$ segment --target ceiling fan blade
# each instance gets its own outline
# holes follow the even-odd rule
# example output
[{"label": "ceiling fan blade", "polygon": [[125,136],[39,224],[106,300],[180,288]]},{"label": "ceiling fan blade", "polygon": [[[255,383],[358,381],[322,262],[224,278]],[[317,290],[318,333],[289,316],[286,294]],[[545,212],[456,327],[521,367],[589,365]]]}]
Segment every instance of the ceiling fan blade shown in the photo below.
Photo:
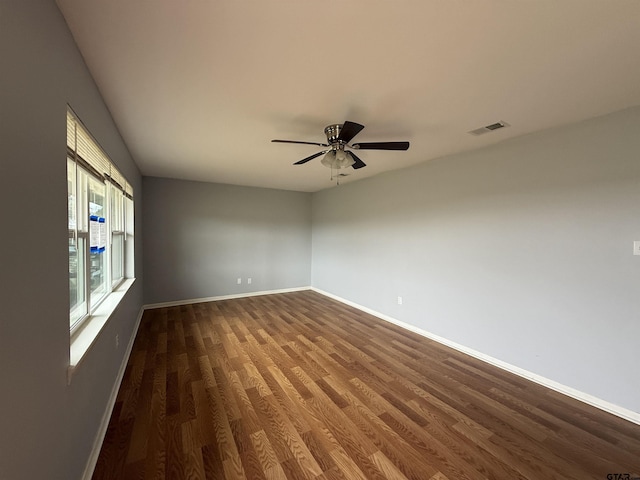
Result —
[{"label": "ceiling fan blade", "polygon": [[354,169],[358,169],[366,166],[366,164],[358,157],[351,151],[349,151],[348,154],[353,157],[353,158],[355,162],[352,166]]},{"label": "ceiling fan blade", "polygon": [[325,150],[305,158],[294,163],[294,165],[300,165],[306,163],[311,160],[326,153],[330,151],[331,150]]},{"label": "ceiling fan blade", "polygon": [[282,140],[275,139],[270,142],[282,143],[303,144],[313,145],[318,146],[328,147],[329,145],[324,143],[310,142],[302,141]]},{"label": "ceiling fan blade", "polygon": [[348,143],[364,128],[364,126],[350,121],[345,121],[339,133],[338,140]]},{"label": "ceiling fan blade", "polygon": [[404,142],[372,142],[353,144],[352,147],[353,148],[361,150],[408,150],[410,143],[406,141]]}]

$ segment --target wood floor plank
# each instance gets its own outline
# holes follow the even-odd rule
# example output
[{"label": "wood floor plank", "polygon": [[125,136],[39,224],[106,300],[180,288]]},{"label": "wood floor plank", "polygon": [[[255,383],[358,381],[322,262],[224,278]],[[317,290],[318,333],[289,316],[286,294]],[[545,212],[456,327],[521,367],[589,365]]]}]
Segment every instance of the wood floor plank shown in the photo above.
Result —
[{"label": "wood floor plank", "polygon": [[406,476],[381,452],[377,451],[369,457],[382,474],[384,478],[390,478],[400,480],[408,480]]},{"label": "wood floor plank", "polygon": [[174,480],[280,479],[539,480],[605,480],[609,473],[628,473],[630,478],[640,475],[640,427],[398,327],[309,290],[155,309],[144,312],[93,476],[97,480],[161,479]]},{"label": "wood floor plank", "polygon": [[271,424],[279,440],[284,442],[292,453],[292,459],[303,468],[305,472],[309,472],[315,476],[322,473],[321,469],[308,449],[306,445],[284,411],[282,411],[274,396],[264,397],[273,413]]},{"label": "wood floor plank", "polygon": [[268,477],[276,474],[281,469],[279,460],[264,430],[260,430],[250,434],[250,439],[257,454],[258,460],[265,474],[269,473]]},{"label": "wood floor plank", "polygon": [[367,478],[364,473],[347,453],[340,449],[337,449],[329,453],[336,464],[338,469],[343,473],[343,478],[358,480],[366,480]]},{"label": "wood floor plank", "polygon": [[435,474],[436,470],[430,463],[426,462],[422,453],[415,449],[401,436],[356,398],[348,394],[347,398],[351,404],[345,410],[354,423],[399,470],[410,480],[421,480],[431,474]]}]

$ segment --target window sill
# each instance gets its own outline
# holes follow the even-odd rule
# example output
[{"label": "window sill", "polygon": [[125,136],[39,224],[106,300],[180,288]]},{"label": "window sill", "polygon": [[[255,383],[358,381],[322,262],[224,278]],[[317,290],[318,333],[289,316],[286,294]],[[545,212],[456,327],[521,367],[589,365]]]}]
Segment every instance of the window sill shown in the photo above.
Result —
[{"label": "window sill", "polygon": [[134,279],[126,279],[120,286],[105,298],[90,318],[77,330],[72,335],[70,341],[70,363],[68,369],[68,382],[70,385],[72,376],[82,361],[86,354],[91,348],[98,336],[100,332],[116,309],[126,293],[136,280]]}]

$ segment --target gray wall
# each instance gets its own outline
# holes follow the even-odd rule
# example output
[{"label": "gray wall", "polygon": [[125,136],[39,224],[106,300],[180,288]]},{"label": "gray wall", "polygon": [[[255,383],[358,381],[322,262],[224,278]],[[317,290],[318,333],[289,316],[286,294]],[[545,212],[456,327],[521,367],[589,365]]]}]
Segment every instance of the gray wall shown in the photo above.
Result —
[{"label": "gray wall", "polygon": [[[632,256],[633,240],[640,240],[640,108],[634,108],[586,122],[523,137],[481,150],[449,157],[313,194],[312,286],[334,294],[486,354],[636,412],[640,412],[640,392],[638,380],[638,340],[640,336],[640,256]],[[403,296],[403,305],[397,305],[397,296]]]},{"label": "gray wall", "polygon": [[[311,250],[311,195],[306,193],[146,177],[143,182],[143,217],[145,286],[144,301],[148,304],[306,286],[310,286]],[[246,285],[247,277],[252,277],[252,285]],[[242,277],[242,285],[235,283],[238,277]]]},{"label": "gray wall", "polygon": [[[86,463],[120,365],[142,302],[141,261],[136,268],[138,279],[77,371],[70,386],[66,384],[69,354],[66,150],[66,103],[73,107],[134,187],[138,208],[140,204],[141,179],[88,72],[59,11],[52,0],[2,1],[0,5],[0,204],[2,227],[0,239],[0,386],[0,478],[4,480],[39,479],[74,480],[80,478]],[[136,240],[138,257],[142,256],[141,235]],[[120,334],[121,348],[115,349],[114,336]]]}]

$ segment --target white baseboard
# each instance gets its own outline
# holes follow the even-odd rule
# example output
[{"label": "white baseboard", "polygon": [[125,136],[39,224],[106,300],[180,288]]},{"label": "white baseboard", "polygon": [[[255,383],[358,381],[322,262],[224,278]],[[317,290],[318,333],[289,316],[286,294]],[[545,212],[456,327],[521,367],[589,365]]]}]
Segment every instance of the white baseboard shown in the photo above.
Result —
[{"label": "white baseboard", "polygon": [[101,449],[108,427],[113,409],[115,405],[120,386],[123,379],[132,349],[145,308],[141,308],[138,315],[122,361],[105,410],[103,414],[98,432],[95,437],[91,452],[82,476],[82,480],[91,480],[96,466]]},{"label": "white baseboard", "polygon": [[242,298],[256,296],[276,294],[295,292],[299,291],[310,290],[311,286],[306,286],[302,287],[297,287],[274,290],[250,292],[237,294],[209,297],[182,300],[150,304],[143,305],[144,310],[159,308],[176,306],[199,303],[211,302],[223,300]]},{"label": "white baseboard", "polygon": [[601,399],[526,370],[477,351],[396,319],[330,293],[311,286],[311,290],[398,326],[447,346],[504,370],[529,380],[607,412],[634,423],[640,425],[640,413],[624,408]]}]

